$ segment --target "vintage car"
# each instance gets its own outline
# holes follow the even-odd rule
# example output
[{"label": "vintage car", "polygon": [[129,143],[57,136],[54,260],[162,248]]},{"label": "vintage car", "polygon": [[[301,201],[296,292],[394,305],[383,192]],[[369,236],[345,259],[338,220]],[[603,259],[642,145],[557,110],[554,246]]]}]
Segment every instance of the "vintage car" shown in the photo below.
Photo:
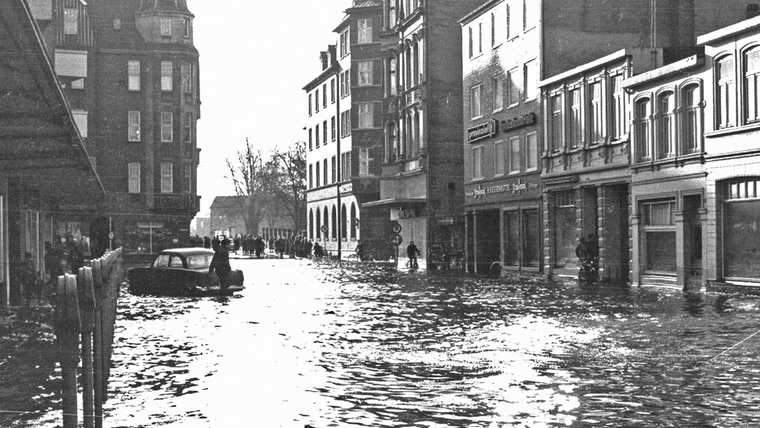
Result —
[{"label": "vintage car", "polygon": [[[150,266],[130,269],[127,278],[129,292],[136,294],[187,295],[218,295],[220,291],[219,279],[215,273],[209,274],[209,267],[214,254],[212,250],[201,248],[177,248],[160,251]],[[244,289],[242,271],[234,269],[230,272],[226,294],[230,295]]]}]

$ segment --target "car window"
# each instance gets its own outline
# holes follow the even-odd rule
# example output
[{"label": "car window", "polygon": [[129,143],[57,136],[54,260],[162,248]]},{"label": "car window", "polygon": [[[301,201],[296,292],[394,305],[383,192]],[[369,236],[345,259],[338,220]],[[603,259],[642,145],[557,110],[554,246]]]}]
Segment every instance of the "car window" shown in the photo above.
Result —
[{"label": "car window", "polygon": [[164,268],[168,267],[169,263],[169,258],[171,257],[167,254],[159,254],[155,260],[154,263],[153,267],[158,268]]},{"label": "car window", "polygon": [[187,256],[188,269],[208,269],[212,258],[214,254],[201,254],[197,255]]},{"label": "car window", "polygon": [[177,255],[173,255],[171,258],[169,266],[171,268],[184,268],[184,264],[181,257]]}]

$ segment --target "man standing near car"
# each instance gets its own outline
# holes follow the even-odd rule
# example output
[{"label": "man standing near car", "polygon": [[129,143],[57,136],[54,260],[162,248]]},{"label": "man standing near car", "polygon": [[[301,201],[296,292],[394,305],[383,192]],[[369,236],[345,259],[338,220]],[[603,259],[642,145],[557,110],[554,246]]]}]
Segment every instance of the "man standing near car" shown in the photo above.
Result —
[{"label": "man standing near car", "polygon": [[219,279],[220,287],[220,295],[225,295],[229,282],[229,275],[231,271],[231,268],[229,260],[229,239],[225,238],[221,240],[219,248],[214,250],[215,252],[209,267],[209,274],[215,271]]}]

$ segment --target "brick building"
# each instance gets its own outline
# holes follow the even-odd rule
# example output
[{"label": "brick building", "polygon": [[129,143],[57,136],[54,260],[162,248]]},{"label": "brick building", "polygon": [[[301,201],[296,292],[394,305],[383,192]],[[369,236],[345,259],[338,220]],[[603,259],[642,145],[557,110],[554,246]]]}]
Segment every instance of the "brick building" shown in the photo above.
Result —
[{"label": "brick building", "polygon": [[[387,239],[392,235],[394,224],[403,239],[400,254],[405,259],[404,247],[413,240],[421,252],[420,268],[442,266],[445,259],[461,254],[464,243],[464,229],[461,215],[463,199],[462,179],[463,173],[461,146],[462,122],[462,79],[461,58],[457,50],[461,43],[461,30],[457,21],[480,4],[483,0],[449,1],[383,0],[383,23],[381,35],[384,67],[384,95],[383,112],[384,148],[379,201],[363,204],[370,209],[373,225]],[[391,256],[393,248],[388,243],[371,250],[383,257]]]},{"label": "brick building", "polygon": [[339,42],[320,54],[320,74],[303,88],[308,100],[306,124],[307,136],[307,231],[309,239],[322,242],[323,249],[332,252],[339,249],[353,252],[360,239],[370,248],[378,239],[383,239],[370,224],[362,222],[367,210],[362,208],[362,203],[377,200],[379,196],[380,154],[382,150],[382,130],[381,126],[382,104],[382,65],[379,38],[382,8],[379,1],[355,1],[345,12],[345,17],[334,30]]},{"label": "brick building", "polygon": [[[29,4],[42,31],[59,79],[71,103],[74,117],[92,160],[102,177],[108,197],[99,206],[104,215],[91,218],[82,228],[94,241],[123,246],[129,252],[155,252],[163,248],[188,244],[189,224],[199,208],[195,173],[199,158],[196,140],[196,122],[200,115],[198,68],[198,53],[193,44],[193,15],[188,9],[185,0],[105,0],[89,3],[71,0],[30,0]],[[109,231],[113,231],[113,244],[109,239]]]}]

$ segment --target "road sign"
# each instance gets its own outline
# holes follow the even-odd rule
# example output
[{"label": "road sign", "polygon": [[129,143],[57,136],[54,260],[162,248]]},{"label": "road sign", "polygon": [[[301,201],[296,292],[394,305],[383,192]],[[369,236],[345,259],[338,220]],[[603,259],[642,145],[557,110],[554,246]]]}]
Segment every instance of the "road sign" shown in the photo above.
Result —
[{"label": "road sign", "polygon": [[392,235],[390,239],[390,243],[396,246],[400,246],[403,241],[403,238],[397,233],[396,233]]},{"label": "road sign", "polygon": [[402,230],[402,226],[397,222],[394,222],[392,226],[392,229],[395,234],[399,234]]},{"label": "road sign", "polygon": [[323,233],[327,234],[329,230],[327,225],[322,225],[320,229]]}]

